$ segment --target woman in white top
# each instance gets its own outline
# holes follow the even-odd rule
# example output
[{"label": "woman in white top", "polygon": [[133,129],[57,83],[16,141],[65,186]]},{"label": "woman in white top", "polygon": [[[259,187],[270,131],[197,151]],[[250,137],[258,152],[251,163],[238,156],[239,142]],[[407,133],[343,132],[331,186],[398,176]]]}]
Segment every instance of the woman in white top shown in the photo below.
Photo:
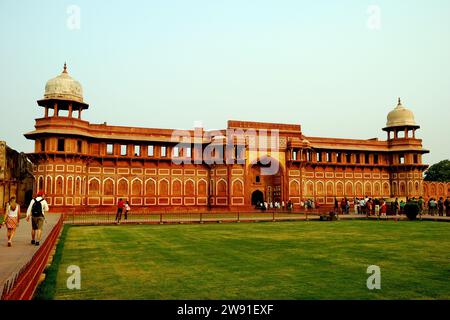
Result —
[{"label": "woman in white top", "polygon": [[14,236],[16,228],[19,226],[20,216],[20,205],[16,203],[16,198],[12,197],[9,202],[6,209],[3,221],[3,225],[6,225],[7,229],[8,247],[12,247],[12,240]]},{"label": "woman in white top", "polygon": [[126,201],[124,206],[125,212],[125,220],[127,220],[128,214],[131,209],[128,201]]}]

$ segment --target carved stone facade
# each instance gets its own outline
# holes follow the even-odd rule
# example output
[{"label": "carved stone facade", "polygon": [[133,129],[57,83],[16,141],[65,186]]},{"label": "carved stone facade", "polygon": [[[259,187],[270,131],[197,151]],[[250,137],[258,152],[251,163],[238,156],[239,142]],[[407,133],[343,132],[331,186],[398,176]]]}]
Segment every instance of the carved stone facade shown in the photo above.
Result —
[{"label": "carved stone facade", "polygon": [[[69,95],[55,93],[53,88],[64,87],[67,92],[82,92],[77,81],[75,90],[70,90],[71,83],[54,84],[59,81],[73,81],[64,68],[63,77],[52,79],[52,95],[45,94],[38,104],[46,109],[43,117],[36,120],[35,130],[24,135],[29,139],[35,140],[35,152],[30,155],[36,164],[34,173],[37,189],[45,191],[49,204],[63,208],[76,208],[82,210],[90,207],[109,210],[121,198],[129,200],[133,207],[144,207],[149,210],[208,210],[242,210],[252,208],[256,201],[291,201],[298,205],[302,199],[312,198],[323,205],[333,205],[335,197],[418,197],[424,193],[423,171],[428,167],[422,163],[422,154],[427,153],[422,147],[422,141],[416,138],[415,133],[419,126],[415,124],[412,112],[402,106],[400,100],[397,106],[388,116],[388,123],[384,129],[388,136],[387,140],[370,139],[366,140],[313,137],[303,135],[300,125],[236,121],[228,121],[227,129],[207,132],[200,128],[183,131],[181,136],[177,130],[112,126],[106,124],[93,124],[81,119],[81,111],[89,107],[78,95],[76,99]],[[266,168],[276,163],[276,171],[265,175]],[[67,115],[61,116],[61,110],[69,111]],[[78,111],[78,118],[72,115]]]},{"label": "carved stone facade", "polygon": [[0,209],[4,209],[6,204],[11,197],[15,197],[18,203],[24,206],[28,204],[32,197],[34,181],[32,170],[33,170],[33,165],[23,153],[20,153],[7,146],[6,141],[0,141]]}]

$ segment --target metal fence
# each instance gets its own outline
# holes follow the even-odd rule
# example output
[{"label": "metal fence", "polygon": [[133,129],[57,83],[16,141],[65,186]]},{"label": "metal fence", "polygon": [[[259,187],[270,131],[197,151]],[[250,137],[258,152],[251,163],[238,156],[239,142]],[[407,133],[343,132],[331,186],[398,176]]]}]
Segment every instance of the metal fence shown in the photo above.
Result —
[{"label": "metal fence", "polygon": [[[156,211],[130,211],[126,216],[124,212],[120,218],[120,223],[151,224],[184,223],[233,222],[270,221],[309,220],[307,219],[319,219],[321,215],[328,213],[329,210],[319,209],[311,209],[306,211],[291,212],[279,210],[256,211],[234,211],[230,212],[220,211],[208,211],[204,212],[194,211],[188,211],[172,212],[167,210],[155,212]],[[70,224],[113,224],[119,222],[118,217],[115,212],[107,212],[87,211],[89,212],[67,213],[66,212],[64,222]]]},{"label": "metal fence", "polygon": [[61,231],[63,224],[63,217],[62,215],[54,227],[41,246],[35,253],[28,263],[21,268],[13,277],[6,281],[1,294],[0,300],[31,300],[38,284],[39,279],[47,264],[49,256]]}]

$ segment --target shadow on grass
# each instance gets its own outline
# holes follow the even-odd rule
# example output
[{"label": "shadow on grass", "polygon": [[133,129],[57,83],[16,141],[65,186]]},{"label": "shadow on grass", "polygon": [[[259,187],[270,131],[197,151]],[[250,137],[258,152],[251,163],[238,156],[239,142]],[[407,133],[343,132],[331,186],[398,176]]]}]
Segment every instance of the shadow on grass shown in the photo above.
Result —
[{"label": "shadow on grass", "polygon": [[61,260],[65,242],[70,225],[64,225],[63,229],[57,245],[55,254],[54,254],[52,263],[45,271],[46,277],[44,281],[38,286],[34,295],[33,300],[53,300],[56,292],[56,288],[57,276]]}]

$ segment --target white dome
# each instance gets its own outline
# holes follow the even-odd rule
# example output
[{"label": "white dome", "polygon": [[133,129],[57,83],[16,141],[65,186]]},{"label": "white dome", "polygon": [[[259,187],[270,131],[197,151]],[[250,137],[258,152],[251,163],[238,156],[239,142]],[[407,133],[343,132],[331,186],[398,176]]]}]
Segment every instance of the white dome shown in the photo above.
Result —
[{"label": "white dome", "polygon": [[45,88],[44,99],[56,99],[74,101],[83,103],[83,93],[81,84],[75,80],[67,73],[67,68],[65,63],[64,65],[64,69],[62,73],[56,77],[51,79],[47,81]]},{"label": "white dome", "polygon": [[395,109],[390,112],[389,113],[387,117],[387,122],[386,127],[410,126],[417,126],[414,116],[413,112],[402,105],[399,97],[398,104]]}]

